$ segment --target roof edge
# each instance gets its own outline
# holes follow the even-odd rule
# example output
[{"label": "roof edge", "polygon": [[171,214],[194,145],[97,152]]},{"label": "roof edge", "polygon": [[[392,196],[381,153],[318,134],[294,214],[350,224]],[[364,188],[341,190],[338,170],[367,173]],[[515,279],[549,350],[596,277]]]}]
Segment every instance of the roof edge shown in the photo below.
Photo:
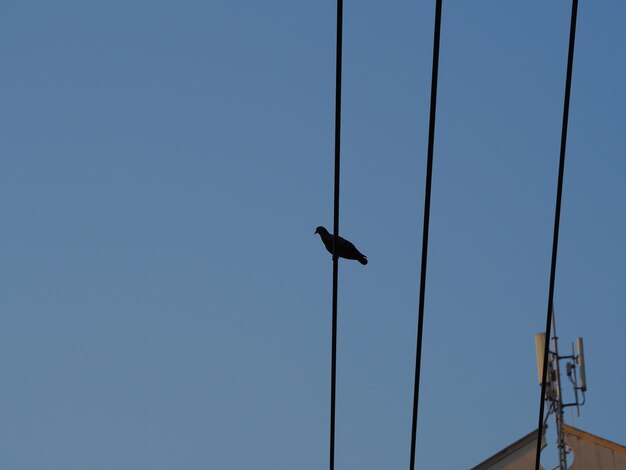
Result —
[{"label": "roof edge", "polygon": [[532,442],[537,440],[537,430],[534,430],[508,446],[469,470],[479,470],[484,468],[488,468],[507,457],[516,451],[526,446]]}]

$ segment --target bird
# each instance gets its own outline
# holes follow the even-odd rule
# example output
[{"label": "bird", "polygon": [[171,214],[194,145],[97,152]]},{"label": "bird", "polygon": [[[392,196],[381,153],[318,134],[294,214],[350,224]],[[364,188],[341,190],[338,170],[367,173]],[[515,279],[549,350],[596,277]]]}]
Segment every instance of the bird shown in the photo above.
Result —
[{"label": "bird", "polygon": [[[361,253],[359,251],[352,243],[338,235],[337,240],[337,255],[342,258],[359,261],[362,265],[366,265],[368,262],[367,257]],[[315,231],[315,234],[319,234],[324,245],[329,253],[333,254],[333,234],[329,233],[327,229],[322,226],[318,226]]]}]

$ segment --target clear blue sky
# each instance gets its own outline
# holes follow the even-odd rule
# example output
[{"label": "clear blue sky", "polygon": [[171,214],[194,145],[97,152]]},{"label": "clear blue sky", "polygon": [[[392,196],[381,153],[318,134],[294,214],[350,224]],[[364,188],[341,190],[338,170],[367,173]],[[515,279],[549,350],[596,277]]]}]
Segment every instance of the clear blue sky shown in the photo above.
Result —
[{"label": "clear blue sky", "polygon": [[[321,469],[327,467],[332,263],[314,231],[317,225],[332,226],[335,1],[4,1],[0,6],[0,378],[0,467],[9,470]],[[467,469],[536,427],[538,396],[533,335],[544,328],[546,308],[570,7],[570,0],[515,2],[448,0],[444,2],[418,450],[419,469]],[[370,264],[340,263],[337,429],[337,469],[408,469],[434,1],[366,1],[345,3],[341,229],[369,258]],[[626,54],[626,3],[621,0],[581,0],[574,72],[555,303],[562,348],[577,336],[585,337],[589,390],[582,416],[567,423],[626,445],[624,346],[626,294]]]}]

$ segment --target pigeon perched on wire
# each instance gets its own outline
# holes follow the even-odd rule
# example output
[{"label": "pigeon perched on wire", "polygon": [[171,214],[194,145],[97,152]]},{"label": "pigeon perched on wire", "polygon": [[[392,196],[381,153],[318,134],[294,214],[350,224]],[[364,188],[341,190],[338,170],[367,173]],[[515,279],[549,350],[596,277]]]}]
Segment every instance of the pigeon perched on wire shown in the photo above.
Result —
[{"label": "pigeon perched on wire", "polygon": [[[337,255],[342,258],[359,261],[362,265],[366,265],[368,262],[367,257],[360,253],[356,247],[350,242],[339,236],[337,239]],[[319,234],[324,245],[329,253],[333,254],[333,234],[329,233],[327,229],[322,226],[318,226],[315,231],[315,234]]]}]

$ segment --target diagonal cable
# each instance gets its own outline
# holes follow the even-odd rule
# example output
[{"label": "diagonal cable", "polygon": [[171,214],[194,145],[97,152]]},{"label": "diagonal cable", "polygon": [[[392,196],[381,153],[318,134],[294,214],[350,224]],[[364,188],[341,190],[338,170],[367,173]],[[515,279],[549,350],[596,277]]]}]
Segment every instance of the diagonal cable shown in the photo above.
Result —
[{"label": "diagonal cable", "polygon": [[418,321],[416,351],[414,391],[410,459],[410,470],[415,470],[415,455],[420,382],[422,342],[424,315],[424,308],[428,246],[431,191],[434,144],[438,74],[440,41],[441,20],[442,0],[436,0],[436,8],[434,34],[432,74],[430,108],[427,165],[425,195],[422,247]]},{"label": "diagonal cable", "polygon": [[542,382],[540,400],[540,405],[535,466],[535,470],[540,470],[540,458],[543,428],[543,422],[545,402],[545,393],[548,363],[549,343],[553,310],[554,293],[557,257],[563,182],[567,135],[572,75],[576,27],[578,0],[573,0],[572,3],[568,57],[562,127],[557,192],[554,225],[549,291],[546,321]]}]

